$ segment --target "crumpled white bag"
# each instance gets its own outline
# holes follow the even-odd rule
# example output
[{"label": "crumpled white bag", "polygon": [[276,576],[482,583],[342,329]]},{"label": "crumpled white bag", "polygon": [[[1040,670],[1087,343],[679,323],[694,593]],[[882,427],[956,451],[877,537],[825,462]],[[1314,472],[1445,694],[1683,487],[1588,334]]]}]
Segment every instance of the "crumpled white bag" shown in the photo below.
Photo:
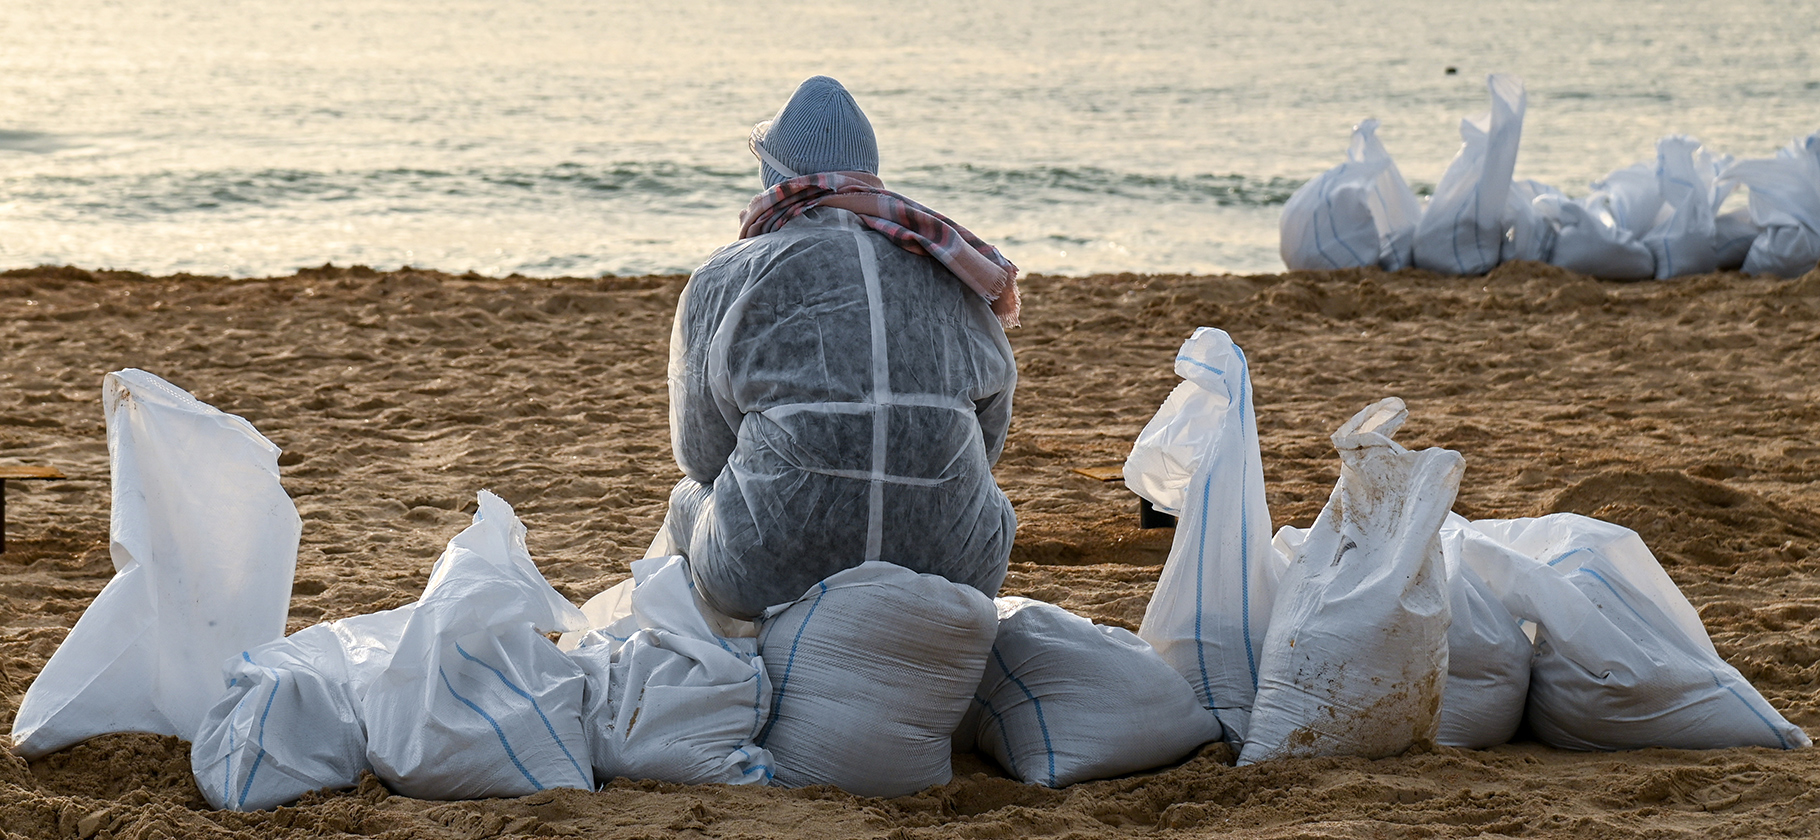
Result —
[{"label": "crumpled white bag", "polygon": [[369,688],[364,703],[368,733],[367,757],[377,775],[399,794],[428,799],[462,799],[524,795],[555,787],[594,788],[582,713],[586,681],[582,669],[542,634],[586,628],[586,617],[548,584],[529,558],[524,528],[505,501],[482,490],[473,524],[450,541],[409,618],[389,664]]},{"label": "crumpled white bag", "polygon": [[1778,150],[1774,158],[1741,160],[1732,165],[1724,174],[1726,180],[1749,186],[1749,211],[1751,219],[1760,230],[1741,269],[1750,274],[1767,274],[1791,278],[1815,269],[1820,262],[1820,131]]},{"label": "crumpled white bag", "polygon": [[1203,705],[1216,711],[1230,742],[1243,740],[1257,682],[1259,655],[1269,626],[1282,564],[1270,547],[1271,530],[1248,371],[1244,354],[1225,331],[1205,327],[1197,329],[1177,354],[1175,370],[1183,379],[1139,436],[1123,469],[1127,485],[1158,508],[1180,516],[1169,554],[1138,633],[1193,686]]},{"label": "crumpled white bag", "polygon": [[1662,204],[1660,187],[1651,166],[1640,163],[1615,171],[1592,185],[1593,192],[1578,201],[1559,196],[1540,199],[1552,203],[1559,228],[1550,262],[1559,267],[1605,279],[1647,279],[1655,276],[1655,256],[1642,238],[1653,226]]},{"label": "crumpled white bag", "polygon": [[1451,619],[1448,634],[1448,673],[1436,743],[1479,750],[1510,741],[1520,726],[1524,712],[1534,651],[1531,639],[1480,576],[1462,560],[1464,536],[1462,529],[1471,527],[1464,518],[1450,512],[1440,530],[1442,549],[1449,581]]},{"label": "crumpled white bag", "polygon": [[1563,200],[1562,194],[1554,187],[1532,180],[1514,181],[1509,190],[1503,223],[1506,231],[1500,254],[1501,263],[1519,260],[1546,262],[1552,257],[1559,228],[1559,202]]},{"label": "crumpled white bag", "polygon": [[1719,209],[1736,185],[1719,177],[1731,164],[1731,156],[1716,154],[1702,146],[1698,140],[1683,134],[1661,138],[1657,144],[1656,178],[1662,204],[1652,227],[1641,238],[1654,257],[1656,279],[1714,272],[1719,265],[1716,221]]},{"label": "crumpled white bag", "polygon": [[1614,171],[1592,185],[1593,193],[1577,201],[1556,195],[1538,202],[1553,207],[1559,229],[1550,262],[1564,268],[1607,279],[1663,279],[1718,270],[1721,262],[1718,210],[1735,185],[1719,176],[1730,167],[1731,158],[1706,149],[1695,139],[1680,134],[1659,139],[1655,162],[1642,162]]},{"label": "crumpled white bag", "polygon": [[221,412],[148,372],[130,368],[106,375],[102,392],[112,476],[111,553],[116,572],[27,690],[12,725],[13,751],[31,759],[105,733],[133,730],[190,738],[222,692],[221,665],[230,655],[283,636],[302,520],[279,481],[278,449],[242,418]]},{"label": "crumpled white bag", "polygon": [[314,625],[285,638],[248,650],[222,665],[228,691],[208,713],[192,740],[190,762],[199,788],[212,807],[244,811],[259,810],[286,804],[315,789],[355,787],[362,772],[370,769],[362,704],[368,687],[388,663],[413,608],[406,607]]},{"label": "crumpled white bag", "polygon": [[1415,266],[1445,274],[1483,274],[1498,266],[1505,233],[1504,217],[1519,147],[1527,97],[1521,79],[1507,74],[1493,74],[1487,78],[1492,102],[1490,112],[1462,120],[1460,130],[1464,145],[1442,176],[1417,225],[1414,244]]},{"label": "crumpled white bag", "polygon": [[1408,415],[1402,400],[1392,397],[1366,407],[1331,437],[1342,461],[1339,482],[1284,575],[1260,663],[1258,691],[1238,763],[1244,765],[1279,757],[1344,755],[1377,758],[1397,754],[1436,735],[1448,669],[1447,637],[1451,613],[1439,529],[1454,499],[1463,470],[1461,455],[1438,447],[1412,453],[1389,439]]},{"label": "crumpled white bag", "polygon": [[[1520,725],[1525,707],[1533,648],[1528,634],[1472,569],[1461,562],[1461,528],[1467,521],[1450,512],[1440,530],[1442,550],[1448,581],[1450,619],[1447,633],[1448,671],[1435,742],[1446,746],[1480,749],[1508,742]],[[1272,546],[1284,559],[1296,556],[1310,531],[1286,526],[1278,530]]]},{"label": "crumpled white bag", "polygon": [[1368,119],[1355,126],[1345,162],[1325,172],[1298,188],[1285,204],[1280,219],[1280,254],[1289,270],[1326,270],[1374,265],[1392,271],[1412,266],[1415,226],[1422,208],[1388,152],[1376,136],[1379,120]]},{"label": "crumpled white bag", "polygon": [[1003,597],[995,600],[999,618],[997,636],[986,671],[956,735],[955,750],[978,749],[1024,782],[1055,787],[1147,770],[1178,761],[1201,745],[1220,738],[1222,730],[1216,715],[1203,707],[1193,689],[1141,639],[1125,629],[1099,625],[1054,605],[1025,598]]},{"label": "crumpled white bag", "polygon": [[1538,624],[1526,719],[1537,738],[1554,747],[1587,750],[1615,750],[1654,747],[1701,749],[1752,746],[1791,748],[1811,746],[1808,735],[1782,717],[1734,668],[1718,656],[1697,614],[1634,531],[1584,516],[1564,513],[1533,519],[1479,520],[1462,529],[1462,562],[1476,570],[1513,615]]},{"label": "crumpled white bag", "polygon": [[794,602],[772,608],[761,622],[759,648],[773,687],[772,714],[757,742],[772,753],[776,784],[790,787],[830,783],[858,796],[903,796],[951,780],[952,739],[982,678],[998,624],[993,602],[973,587],[873,560],[828,577]]},{"label": "crumpled white bag", "polygon": [[742,621],[743,636],[717,633],[692,585],[686,561],[681,556],[635,560],[630,586],[615,587],[583,607],[591,623],[600,623],[570,654],[588,675],[584,718],[592,746],[592,763],[597,779],[650,779],[685,784],[767,784],[773,774],[770,753],[754,743],[769,714],[773,688],[758,653],[754,627]]},{"label": "crumpled white bag", "polygon": [[1740,270],[1748,257],[1751,247],[1761,230],[1751,217],[1748,206],[1721,213],[1715,219],[1716,270]]}]

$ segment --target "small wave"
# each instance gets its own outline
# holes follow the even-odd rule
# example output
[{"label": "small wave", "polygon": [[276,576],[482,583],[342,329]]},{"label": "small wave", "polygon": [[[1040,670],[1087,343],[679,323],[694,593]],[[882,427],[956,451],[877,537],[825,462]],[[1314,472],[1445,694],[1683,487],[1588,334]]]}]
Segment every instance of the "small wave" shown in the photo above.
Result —
[{"label": "small wave", "polygon": [[39,154],[47,154],[76,145],[67,138],[54,134],[42,132],[0,129],[0,151],[12,151]]},{"label": "small wave", "polygon": [[1062,200],[1089,201],[1108,197],[1164,203],[1210,203],[1222,206],[1269,206],[1283,204],[1304,181],[1279,177],[1261,178],[1237,174],[1201,174],[1185,176],[1166,176],[1124,172],[1094,167],[1043,167],[1008,169],[966,165],[909,168],[899,180],[910,186],[1017,199],[1038,196]]},{"label": "small wave", "polygon": [[682,209],[744,203],[753,190],[754,173],[665,163],[594,166],[567,163],[543,168],[450,169],[395,168],[345,171],[316,171],[289,169],[171,171],[97,176],[39,175],[17,179],[3,185],[8,195],[38,204],[48,215],[138,221],[187,214],[214,215],[271,211],[306,202],[353,202],[366,212],[444,212],[452,199],[464,203],[477,201],[491,210],[531,203],[629,201],[638,206],[666,206]]},{"label": "small wave", "polygon": [[[10,195],[33,202],[50,215],[135,221],[190,214],[223,215],[272,212],[303,203],[346,202],[350,212],[426,213],[448,211],[450,203],[479,205],[489,211],[559,202],[581,206],[605,204],[633,212],[685,212],[743,206],[756,188],[753,171],[658,162],[599,165],[564,163],[546,167],[448,169],[416,168],[328,171],[288,169],[169,171],[131,174],[27,176],[2,185]],[[1161,205],[1197,204],[1254,207],[1281,205],[1302,182],[1293,179],[1224,175],[1158,176],[1094,168],[1041,167],[1018,169],[955,165],[907,169],[892,178],[890,186],[934,202],[957,196],[989,197],[1015,206],[1119,200]]]}]

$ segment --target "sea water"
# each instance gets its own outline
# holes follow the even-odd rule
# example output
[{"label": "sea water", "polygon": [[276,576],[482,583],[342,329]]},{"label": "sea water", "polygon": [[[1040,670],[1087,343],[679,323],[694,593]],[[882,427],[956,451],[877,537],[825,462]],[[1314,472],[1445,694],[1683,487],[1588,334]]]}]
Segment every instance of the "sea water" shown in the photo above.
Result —
[{"label": "sea water", "polygon": [[310,0],[4,0],[0,19],[0,269],[48,263],[243,276],[277,274],[326,262],[542,276],[685,272],[735,235],[738,214],[760,185],[744,137],[808,74],[833,74],[850,88],[877,128],[885,183],[957,219],[1034,273],[1278,271],[1276,214],[1298,184],[1342,160],[1351,125],[1371,115],[1384,121],[1380,135],[1418,190],[1434,183],[1458,147],[1458,120],[1486,109],[1485,75],[1508,71],[1526,80],[1530,101],[1517,172],[1579,194],[1605,172],[1651,156],[1658,136],[1684,132],[1737,157],[1764,157],[1793,137],[1820,129],[1820,19],[1812,0],[1742,0],[1733,3],[1413,0],[965,0],[906,4],[708,0]]}]

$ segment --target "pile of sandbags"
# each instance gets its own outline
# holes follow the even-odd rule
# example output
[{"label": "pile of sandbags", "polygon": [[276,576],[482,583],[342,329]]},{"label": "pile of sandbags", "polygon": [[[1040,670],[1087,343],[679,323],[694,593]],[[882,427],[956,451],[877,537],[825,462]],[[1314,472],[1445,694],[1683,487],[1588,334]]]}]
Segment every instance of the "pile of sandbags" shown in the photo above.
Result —
[{"label": "pile of sandbags", "polygon": [[1718,656],[1696,612],[1633,530],[1575,514],[1561,513],[1535,519],[1452,521],[1447,526],[1459,546],[1461,564],[1475,570],[1512,615],[1536,625],[1526,716],[1531,730],[1543,743],[1567,749],[1616,750],[1656,746],[1689,749],[1761,746],[1788,749],[1812,745],[1806,733],[1786,720],[1731,666]]},{"label": "pile of sandbags", "polygon": [[[1796,277],[1820,265],[1820,132],[1790,144],[1770,159],[1737,161],[1707,148],[1691,136],[1673,135],[1658,140],[1655,159],[1621,168],[1592,183],[1588,195],[1572,199],[1550,185],[1512,180],[1527,102],[1520,79],[1497,73],[1488,78],[1492,109],[1461,122],[1462,148],[1439,180],[1427,205],[1419,204],[1376,135],[1376,119],[1356,126],[1346,162],[1301,186],[1286,203],[1280,221],[1280,252],[1290,270],[1321,270],[1375,265],[1390,271],[1411,265],[1444,274],[1484,274],[1504,261],[1523,260],[1544,262],[1606,279],[1657,279],[1742,268],[1746,273]],[[1723,206],[1739,185],[1749,187],[1749,207],[1723,211]]]},{"label": "pile of sandbags", "polygon": [[[473,523],[448,542],[419,601],[394,610],[331,621],[276,639],[285,601],[271,596],[294,562],[296,514],[276,484],[275,452],[245,421],[218,413],[147,373],[111,374],[107,393],[116,483],[115,542],[122,569],[32,686],[15,726],[17,750],[36,755],[102,732],[152,728],[192,716],[192,772],[212,806],[246,811],[283,805],[312,790],[352,786],[369,770],[399,794],[436,799],[514,796],[624,777],[686,783],[834,785],[861,795],[900,796],[948,781],[953,749],[978,749],[1023,781],[1055,787],[1169,765],[1224,734],[1247,763],[1297,755],[1388,756],[1425,742],[1480,748],[1507,741],[1522,720],[1545,743],[1575,749],[1810,745],[1714,649],[1696,615],[1633,531],[1578,516],[1471,522],[1448,513],[1463,470],[1459,454],[1438,448],[1412,453],[1390,439],[1408,413],[1395,397],[1367,407],[1334,434],[1342,476],[1313,528],[1270,531],[1245,355],[1223,331],[1199,329],[1175,359],[1182,382],[1141,436],[1126,466],[1133,487],[1182,519],[1140,634],[1098,625],[1050,604],[1015,597],[991,601],[974,587],[876,560],[838,572],[749,623],[718,613],[699,593],[686,556],[640,559],[629,579],[576,608],[547,583],[531,560],[524,527],[505,500],[482,490]],[[252,641],[217,665],[221,678],[203,683],[150,679],[134,656],[187,675],[174,651]],[[251,549],[237,559],[196,534],[210,504],[220,533]],[[182,599],[240,618],[223,631],[197,629]],[[225,581],[156,576],[200,561]],[[73,685],[70,662],[97,665],[93,679]],[[218,471],[175,470],[175,453]],[[141,628],[126,639],[84,628]]]},{"label": "pile of sandbags", "polygon": [[[1258,563],[1247,535],[1269,514],[1244,493],[1257,452],[1242,354],[1224,333],[1203,328],[1182,347],[1175,367],[1185,378],[1135,444],[1126,472],[1135,490],[1180,515],[1175,542],[1144,623],[1158,650],[1219,717],[1243,764],[1283,757],[1335,755],[1383,757],[1425,742],[1478,749],[1506,742],[1525,720],[1544,743],[1572,749],[1707,748],[1738,746],[1806,747],[1811,742],[1717,655],[1696,614],[1634,532],[1570,513],[1528,520],[1470,522],[1449,512],[1464,469],[1460,455],[1440,448],[1411,453],[1390,439],[1408,416],[1403,402],[1392,397],[1364,409],[1332,436],[1341,461],[1340,480],[1313,527],[1280,529],[1269,548],[1276,561]],[[1039,753],[1006,745],[1004,762],[1025,779],[1045,780],[1029,766]],[[1248,599],[1266,585],[1276,590],[1273,603]],[[1253,646],[1247,634],[1261,628],[1261,645]]]}]

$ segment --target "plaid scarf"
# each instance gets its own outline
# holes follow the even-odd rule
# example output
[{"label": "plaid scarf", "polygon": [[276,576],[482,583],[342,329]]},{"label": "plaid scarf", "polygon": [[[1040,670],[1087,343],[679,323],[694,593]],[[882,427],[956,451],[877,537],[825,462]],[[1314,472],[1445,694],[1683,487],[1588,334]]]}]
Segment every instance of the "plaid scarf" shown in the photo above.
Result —
[{"label": "plaid scarf", "polygon": [[882,181],[868,172],[820,172],[786,180],[756,196],[741,214],[740,239],[775,231],[815,206],[827,206],[853,211],[867,227],[885,235],[900,249],[935,258],[985,300],[1004,327],[1016,327],[1020,319],[1020,302],[1016,280],[1018,269],[996,249],[945,216],[882,186]]}]

